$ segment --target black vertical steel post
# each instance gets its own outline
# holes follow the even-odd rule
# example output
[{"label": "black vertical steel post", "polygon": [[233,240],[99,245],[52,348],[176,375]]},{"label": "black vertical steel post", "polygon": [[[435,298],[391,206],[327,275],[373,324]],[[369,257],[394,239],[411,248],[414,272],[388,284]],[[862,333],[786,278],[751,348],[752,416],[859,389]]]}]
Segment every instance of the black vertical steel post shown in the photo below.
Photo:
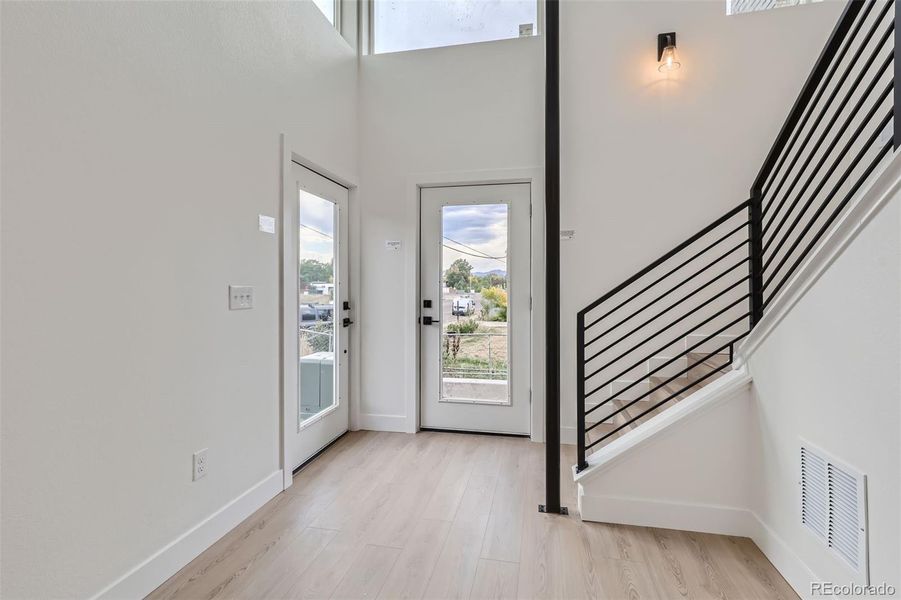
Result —
[{"label": "black vertical steel post", "polygon": [[895,44],[895,57],[894,61],[895,73],[895,80],[894,89],[892,90],[893,102],[895,106],[895,116],[892,125],[892,145],[896,151],[901,144],[901,94],[898,93],[901,85],[901,60],[898,60],[898,36],[901,35],[901,22],[898,21],[898,5],[895,3],[895,39],[893,43]]},{"label": "black vertical steel post", "polygon": [[584,340],[585,336],[585,313],[581,310],[577,315],[576,348],[577,388],[577,473],[588,467],[585,457],[585,448],[586,444],[585,435],[585,348]]},{"label": "black vertical steel post", "polygon": [[545,187],[546,221],[546,402],[545,412],[546,430],[545,436],[546,454],[546,491],[545,504],[539,509],[549,513],[560,513],[560,452],[559,401],[560,379],[559,374],[560,300],[559,201],[560,177],[559,173],[560,151],[559,74],[559,0],[546,0],[546,12],[545,135]]},{"label": "black vertical steel post", "polygon": [[763,237],[762,194],[760,189],[754,188],[751,192],[749,207],[749,239],[750,277],[749,281],[750,305],[750,327],[752,328],[759,322],[763,315]]}]

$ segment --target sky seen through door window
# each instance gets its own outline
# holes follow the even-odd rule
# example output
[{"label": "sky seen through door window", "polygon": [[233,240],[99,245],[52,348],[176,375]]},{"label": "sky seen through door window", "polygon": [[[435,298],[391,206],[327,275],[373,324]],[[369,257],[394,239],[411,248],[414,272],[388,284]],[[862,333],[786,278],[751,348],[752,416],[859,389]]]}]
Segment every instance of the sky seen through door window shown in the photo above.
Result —
[{"label": "sky seen through door window", "polygon": [[442,258],[444,270],[459,258],[464,258],[473,268],[473,273],[490,273],[507,274],[507,232],[508,206],[504,204],[490,204],[488,205],[457,205],[445,206],[442,211],[443,245],[443,254]]}]

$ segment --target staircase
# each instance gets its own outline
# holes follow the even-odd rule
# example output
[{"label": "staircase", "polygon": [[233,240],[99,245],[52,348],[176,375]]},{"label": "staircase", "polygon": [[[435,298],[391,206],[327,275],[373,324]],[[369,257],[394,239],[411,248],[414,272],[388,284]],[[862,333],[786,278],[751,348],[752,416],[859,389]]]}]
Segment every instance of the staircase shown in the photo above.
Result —
[{"label": "staircase", "polygon": [[791,286],[792,275],[805,263],[855,196],[887,163],[895,146],[895,24],[894,2],[850,0],[813,68],[745,200],[577,313],[576,347],[577,383],[577,473],[590,467],[590,454],[616,440],[633,435],[656,417],[732,370],[740,343],[764,317],[768,306]]}]

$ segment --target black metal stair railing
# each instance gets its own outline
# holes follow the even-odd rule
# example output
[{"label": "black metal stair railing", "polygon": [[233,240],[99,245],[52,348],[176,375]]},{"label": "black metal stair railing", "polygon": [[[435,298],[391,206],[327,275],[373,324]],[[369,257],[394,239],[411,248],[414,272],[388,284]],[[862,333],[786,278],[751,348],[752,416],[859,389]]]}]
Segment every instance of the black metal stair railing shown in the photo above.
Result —
[{"label": "black metal stair railing", "polygon": [[896,146],[893,131],[901,117],[895,109],[895,1],[850,0],[813,68],[751,187],[751,197],[577,313],[576,348],[577,384],[577,471],[588,467],[586,454],[634,427],[732,367],[735,345],[748,335],[855,198],[887,162]]},{"label": "black metal stair railing", "polygon": [[[745,201],[579,312],[577,318],[578,453],[581,467],[586,452],[618,434],[686,392],[716,375],[731,364],[732,345],[748,334],[750,313],[748,233],[750,201]],[[704,364],[723,358],[707,369]]]}]

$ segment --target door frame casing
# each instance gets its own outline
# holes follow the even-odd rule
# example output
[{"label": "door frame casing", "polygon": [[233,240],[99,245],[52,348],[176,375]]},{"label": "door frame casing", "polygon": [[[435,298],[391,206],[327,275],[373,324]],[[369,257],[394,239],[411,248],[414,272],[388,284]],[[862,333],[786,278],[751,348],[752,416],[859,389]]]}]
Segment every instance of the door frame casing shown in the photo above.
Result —
[{"label": "door frame casing", "polygon": [[[285,258],[287,249],[286,245],[292,238],[292,225],[286,217],[290,203],[295,202],[295,185],[292,178],[292,163],[296,163],[346,188],[348,192],[348,237],[349,271],[347,296],[351,304],[350,318],[356,322],[359,314],[357,292],[360,288],[360,273],[359,230],[360,215],[358,197],[358,184],[353,180],[331,170],[294,151],[286,134],[281,134],[281,185],[278,215],[281,224],[277,229],[279,264],[279,398],[279,462],[283,477],[283,490],[293,485],[293,468],[288,445],[289,436],[296,428],[296,422],[287,418],[288,400],[294,401],[297,382],[290,381],[285,362],[285,347],[291,332],[285,331],[285,308],[296,310],[292,303],[296,303],[296,298],[291,298],[285,282],[286,271]],[[359,416],[360,362],[357,350],[360,346],[360,326],[350,327],[348,338],[348,400],[349,417],[348,430],[358,430]]]},{"label": "door frame casing", "polygon": [[408,237],[414,245],[405,253],[404,314],[411,327],[406,328],[405,355],[413,359],[406,361],[403,385],[407,433],[419,432],[421,411],[420,384],[420,366],[421,362],[420,329],[417,325],[420,313],[421,295],[420,275],[421,225],[421,203],[420,192],[422,188],[519,183],[529,183],[532,212],[530,229],[531,241],[531,376],[531,440],[537,442],[544,441],[544,383],[545,365],[544,342],[545,273],[544,268],[544,168],[536,167],[487,170],[422,173],[410,174],[407,184],[407,214],[415,218],[412,224],[415,229]]}]

